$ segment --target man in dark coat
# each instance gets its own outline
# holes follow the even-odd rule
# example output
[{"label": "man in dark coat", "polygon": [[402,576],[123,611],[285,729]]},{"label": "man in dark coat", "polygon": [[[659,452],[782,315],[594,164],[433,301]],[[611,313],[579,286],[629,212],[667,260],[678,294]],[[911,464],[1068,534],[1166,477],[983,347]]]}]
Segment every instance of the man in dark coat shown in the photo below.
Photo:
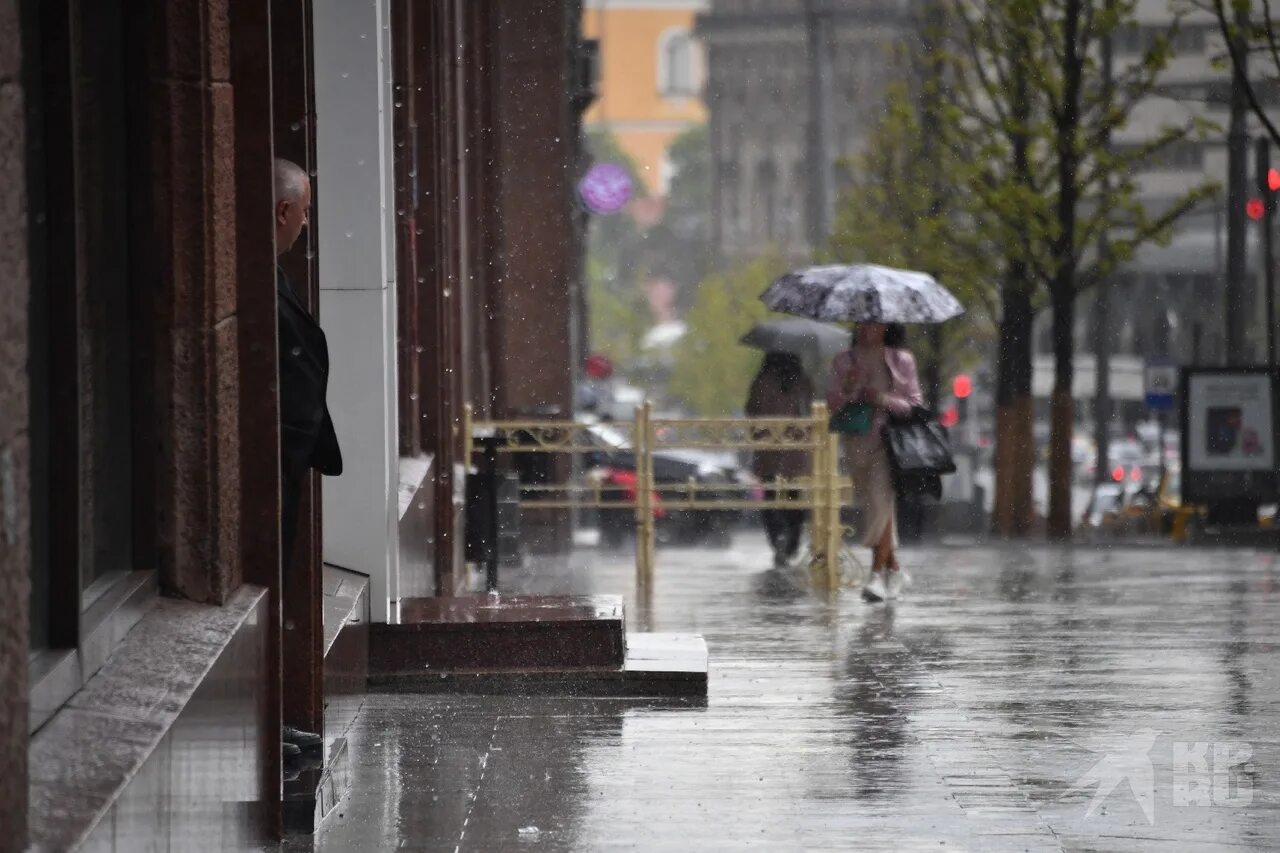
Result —
[{"label": "man in dark coat", "polygon": [[[296,537],[298,511],[303,480],[309,468],[332,477],[342,473],[343,462],[334,427],[326,402],[329,359],[325,333],[297,296],[283,270],[277,267],[279,366],[279,401],[281,425],[281,504],[282,560],[287,576]],[[275,217],[275,242],[277,256],[289,251],[306,225],[311,203],[311,189],[308,175],[293,162],[276,159],[274,166]],[[321,736],[286,725],[283,734],[285,755],[296,755],[303,749],[319,748],[323,742]]]}]

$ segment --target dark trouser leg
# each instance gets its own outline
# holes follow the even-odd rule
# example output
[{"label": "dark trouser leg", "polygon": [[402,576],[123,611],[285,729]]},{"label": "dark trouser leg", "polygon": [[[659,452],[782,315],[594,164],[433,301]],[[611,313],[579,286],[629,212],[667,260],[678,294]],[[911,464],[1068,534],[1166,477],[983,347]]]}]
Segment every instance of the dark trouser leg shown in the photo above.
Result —
[{"label": "dark trouser leg", "polygon": [[[780,511],[772,508],[762,509],[762,517],[767,539],[771,547],[777,552],[783,530],[780,518]],[[772,490],[766,490],[764,496],[767,503],[776,500],[778,494]]]},{"label": "dark trouser leg", "polygon": [[[782,530],[779,540],[779,550],[789,559],[793,558],[798,552],[804,523],[805,514],[803,510],[787,509],[778,511],[782,518]],[[792,500],[799,500],[799,493],[791,492],[788,497]]]}]

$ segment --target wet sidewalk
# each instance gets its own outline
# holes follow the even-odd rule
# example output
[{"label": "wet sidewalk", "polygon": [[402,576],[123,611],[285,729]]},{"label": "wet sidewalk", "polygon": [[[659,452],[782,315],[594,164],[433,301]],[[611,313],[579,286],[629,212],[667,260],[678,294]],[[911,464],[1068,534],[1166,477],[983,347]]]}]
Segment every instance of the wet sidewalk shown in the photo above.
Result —
[{"label": "wet sidewalk", "polygon": [[833,599],[807,589],[803,578],[772,571],[757,537],[746,535],[729,551],[659,551],[652,612],[640,612],[632,601],[629,555],[582,552],[566,570],[504,577],[512,592],[626,592],[631,628],[702,633],[711,652],[710,693],[705,705],[615,700],[371,695],[350,733],[354,788],[315,843],[318,850],[893,850],[1280,850],[1280,565],[1273,554],[1242,551],[936,548],[905,552],[915,583],[897,605],[866,605],[848,590]]}]

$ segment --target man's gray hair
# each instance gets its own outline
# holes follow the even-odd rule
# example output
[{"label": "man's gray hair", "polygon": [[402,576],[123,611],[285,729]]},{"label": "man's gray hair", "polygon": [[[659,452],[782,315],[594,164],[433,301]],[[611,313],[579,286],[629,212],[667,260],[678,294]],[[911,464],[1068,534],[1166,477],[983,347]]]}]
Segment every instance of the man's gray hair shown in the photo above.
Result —
[{"label": "man's gray hair", "polygon": [[309,180],[305,171],[299,166],[291,161],[277,157],[274,161],[274,198],[277,205],[282,201],[299,202],[303,197]]}]

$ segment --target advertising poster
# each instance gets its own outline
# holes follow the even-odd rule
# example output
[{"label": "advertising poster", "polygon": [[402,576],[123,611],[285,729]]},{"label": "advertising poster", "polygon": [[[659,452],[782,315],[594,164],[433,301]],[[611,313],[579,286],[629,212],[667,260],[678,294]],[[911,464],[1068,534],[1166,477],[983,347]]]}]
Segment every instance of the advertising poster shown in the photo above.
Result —
[{"label": "advertising poster", "polygon": [[1222,373],[1192,374],[1188,383],[1187,464],[1192,471],[1251,472],[1272,472],[1275,465],[1272,382],[1266,373]]}]

